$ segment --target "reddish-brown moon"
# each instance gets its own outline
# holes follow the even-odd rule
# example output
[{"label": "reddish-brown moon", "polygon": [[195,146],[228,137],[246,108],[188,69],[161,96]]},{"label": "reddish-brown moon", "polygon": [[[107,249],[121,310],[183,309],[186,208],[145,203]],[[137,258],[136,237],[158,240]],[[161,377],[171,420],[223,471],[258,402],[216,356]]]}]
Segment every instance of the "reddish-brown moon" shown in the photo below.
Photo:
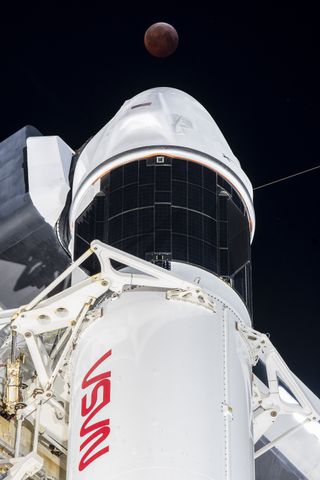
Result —
[{"label": "reddish-brown moon", "polygon": [[176,29],[171,25],[163,22],[159,22],[152,25],[146,30],[144,38],[144,44],[148,52],[153,56],[162,58],[167,57],[175,52],[178,45],[179,39]]}]

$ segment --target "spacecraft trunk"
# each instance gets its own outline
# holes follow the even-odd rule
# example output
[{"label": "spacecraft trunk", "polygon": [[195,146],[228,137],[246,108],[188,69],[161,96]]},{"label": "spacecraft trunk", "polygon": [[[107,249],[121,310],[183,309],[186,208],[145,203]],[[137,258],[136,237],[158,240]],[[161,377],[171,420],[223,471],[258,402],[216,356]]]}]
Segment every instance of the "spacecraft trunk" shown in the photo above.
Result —
[{"label": "spacecraft trunk", "polygon": [[[72,398],[70,424],[69,463],[69,480],[115,478],[130,480],[169,479],[193,480],[208,479],[252,479],[254,465],[251,433],[250,372],[247,350],[236,329],[242,309],[235,308],[241,301],[224,282],[203,271],[207,282],[214,285],[221,281],[220,290],[226,290],[225,298],[220,298],[212,291],[216,311],[186,302],[167,299],[164,292],[150,292],[131,290],[117,300],[104,306],[104,315],[86,330],[78,346],[73,367]],[[185,267],[190,275],[199,276],[199,268]],[[232,307],[227,299],[234,296]]]}]

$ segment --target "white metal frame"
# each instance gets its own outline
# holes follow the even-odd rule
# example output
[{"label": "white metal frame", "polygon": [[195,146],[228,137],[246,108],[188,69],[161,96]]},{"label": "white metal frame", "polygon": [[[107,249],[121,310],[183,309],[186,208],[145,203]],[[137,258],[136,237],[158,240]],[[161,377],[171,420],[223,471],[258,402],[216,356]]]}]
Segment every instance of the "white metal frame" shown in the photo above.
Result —
[{"label": "white metal frame", "polygon": [[[34,474],[42,468],[43,462],[37,454],[38,437],[41,405],[50,401],[54,409],[63,410],[59,413],[64,416],[63,408],[54,398],[54,382],[58,375],[62,373],[68,365],[73,348],[85,320],[93,320],[102,314],[101,309],[95,307],[96,300],[110,291],[110,300],[114,300],[130,287],[147,287],[166,292],[167,300],[176,300],[189,302],[211,310],[215,312],[215,305],[211,298],[197,284],[188,282],[157,266],[95,240],[91,243],[91,247],[33,300],[28,304],[12,310],[0,312],[0,324],[11,323],[12,330],[24,336],[32,360],[37,374],[37,380],[31,387],[32,393],[26,401],[23,407],[17,411],[17,418],[18,422],[16,435],[15,458],[9,461],[14,465],[8,472],[8,478],[22,479],[26,474]],[[100,263],[101,272],[51,297],[46,298],[49,293],[95,252]],[[25,457],[19,457],[19,446],[22,422],[31,414],[35,415],[34,425],[35,433],[33,451]],[[66,329],[49,357],[41,347],[40,334]],[[132,273],[115,270],[112,266],[111,259],[131,268]],[[58,360],[53,367],[54,361],[58,356]]]},{"label": "white metal frame", "polygon": [[[37,375],[37,381],[34,385],[33,393],[25,402],[25,406],[17,411],[18,422],[15,455],[12,470],[16,476],[7,478],[24,478],[18,472],[34,471],[36,467],[40,470],[42,465],[36,452],[37,447],[41,404],[50,402],[52,407],[59,410],[59,415],[64,416],[64,410],[54,398],[54,383],[57,376],[63,372],[69,364],[70,357],[84,321],[92,321],[103,314],[96,304],[97,300],[109,292],[109,300],[113,301],[130,288],[145,287],[162,291],[168,300],[187,301],[215,312],[215,305],[210,296],[196,283],[188,282],[157,266],[95,240],[91,244],[90,249],[86,252],[34,299],[29,304],[14,310],[2,311],[0,315],[0,323],[11,323],[11,328],[17,333],[24,335]],[[247,346],[252,366],[262,359],[266,366],[269,390],[267,394],[261,391],[258,381],[253,378],[254,437],[256,441],[269,429],[280,414],[288,414],[299,413],[305,417],[305,421],[287,431],[255,453],[256,459],[275,445],[285,436],[290,434],[306,422],[319,421],[320,417],[304,393],[291,372],[267,336],[239,322],[236,328]],[[101,272],[49,298],[44,298],[93,253],[97,255],[101,268]],[[26,457],[19,457],[19,440],[22,421],[31,414],[35,416],[35,437],[33,451]],[[63,334],[50,356],[42,353],[39,334],[65,329]],[[282,400],[279,391],[279,378],[285,383],[297,399],[299,404],[290,404]],[[129,272],[115,270],[111,263],[112,259],[130,268]]]},{"label": "white metal frame", "polygon": [[[279,443],[281,440],[299,429],[308,422],[320,422],[320,416],[299,385],[294,376],[284,361],[267,336],[239,322],[237,326],[239,333],[247,345],[252,365],[256,365],[260,359],[264,362],[266,369],[268,384],[268,394],[261,391],[257,378],[253,375],[253,393],[254,429],[254,441],[256,442],[273,424],[280,415],[285,415],[300,414],[305,420],[284,432],[275,439],[254,453],[256,459]],[[297,404],[289,403],[285,402],[281,397],[279,390],[279,379],[290,389],[297,400]]]},{"label": "white metal frame", "polygon": [[[91,248],[68,268],[32,301],[28,304],[17,309],[0,312],[3,322],[10,323],[13,330],[24,336],[39,379],[39,386],[48,394],[51,390],[54,381],[58,374],[77,335],[84,320],[97,299],[109,291],[113,292],[113,298],[123,293],[125,287],[136,286],[156,288],[167,291],[167,299],[187,301],[215,311],[215,306],[211,299],[198,285],[183,280],[169,272],[155,265],[95,240],[91,243]],[[45,300],[48,294],[89,257],[93,253],[97,254],[101,267],[101,272]],[[59,329],[66,329],[63,335],[51,356],[51,360],[62,347],[67,337],[68,340],[53,371],[50,370],[50,358],[43,359],[43,352],[39,349],[38,335],[58,330]],[[138,273],[119,272],[112,267],[111,260],[115,260],[133,269]]]}]

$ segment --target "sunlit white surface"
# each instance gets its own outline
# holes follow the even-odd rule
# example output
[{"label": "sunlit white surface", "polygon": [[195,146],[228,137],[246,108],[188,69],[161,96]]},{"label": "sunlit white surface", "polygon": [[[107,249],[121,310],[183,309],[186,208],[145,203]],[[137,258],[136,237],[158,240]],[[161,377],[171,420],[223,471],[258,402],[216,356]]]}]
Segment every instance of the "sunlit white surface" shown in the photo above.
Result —
[{"label": "sunlit white surface", "polygon": [[[240,298],[227,284],[217,277],[194,267],[174,264],[172,273],[178,274],[184,279],[193,281],[198,277],[200,285],[208,289],[216,306],[216,312],[188,302],[167,299],[165,292],[146,290],[138,288],[128,291],[112,302],[101,304],[104,314],[84,331],[74,355],[70,418],[70,435],[68,465],[68,480],[91,480],[95,478],[114,478],[126,480],[195,480],[231,478],[230,472],[237,472],[237,480],[254,480],[254,464],[251,431],[251,374],[247,349],[235,326],[241,316],[243,321],[250,322],[249,313],[243,314],[244,305]],[[110,434],[98,448],[109,446],[109,451],[99,457],[79,472],[80,461],[88,446],[81,449],[80,429],[83,422],[81,402],[84,395],[91,399],[95,391],[83,390],[83,378],[94,363],[111,348],[112,353],[96,373],[100,374],[108,368],[111,372],[111,399],[107,406],[97,414],[95,422],[110,418]]]},{"label": "sunlit white surface", "polygon": [[291,395],[289,393],[286,389],[281,386],[279,388],[279,393],[281,400],[282,400],[287,403],[292,404],[298,405],[298,403],[296,399]]},{"label": "sunlit white surface", "polygon": [[[305,423],[302,428],[303,428],[310,433],[316,436],[319,440],[320,442],[320,426],[319,422],[315,421],[311,421],[306,423]],[[298,405],[298,403],[296,399],[285,389],[281,386],[279,388],[279,392],[281,399],[287,403],[291,404]],[[305,416],[296,413],[292,415],[297,422],[301,423],[305,422]]]},{"label": "sunlit white surface", "polygon": [[117,113],[88,143],[80,154],[75,170],[73,182],[73,196],[70,212],[70,225],[72,230],[75,221],[87,205],[84,200],[93,196],[93,187],[100,184],[100,179],[112,170],[120,166],[149,156],[164,155],[181,158],[200,164],[212,169],[229,181],[238,192],[247,210],[252,239],[255,231],[255,216],[252,202],[253,192],[251,183],[214,120],[202,105],[191,96],[177,89],[165,87],[160,87],[145,91],[126,101]]},{"label": "sunlit white surface", "polygon": [[55,225],[65,205],[68,192],[70,190],[69,179],[69,173],[72,156],[74,152],[59,136],[43,136],[39,137],[28,137],[27,142],[29,192],[33,203],[37,209],[44,218],[51,226]]}]

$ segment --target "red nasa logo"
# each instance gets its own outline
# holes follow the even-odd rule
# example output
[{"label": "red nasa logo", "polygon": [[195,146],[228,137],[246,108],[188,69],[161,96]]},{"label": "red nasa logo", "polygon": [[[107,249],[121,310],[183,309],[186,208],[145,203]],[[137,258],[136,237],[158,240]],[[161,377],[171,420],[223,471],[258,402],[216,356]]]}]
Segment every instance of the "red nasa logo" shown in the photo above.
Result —
[{"label": "red nasa logo", "polygon": [[110,403],[111,381],[110,382],[111,371],[106,369],[100,374],[94,375],[95,370],[106,361],[113,351],[110,350],[99,358],[89,370],[86,374],[82,382],[82,390],[86,391],[89,387],[93,386],[92,390],[86,392],[82,398],[81,405],[81,415],[83,419],[83,423],[80,430],[80,437],[85,439],[80,446],[81,458],[79,464],[79,471],[83,471],[89,465],[98,458],[109,451],[109,446],[104,444],[110,432],[110,419],[97,420],[95,423],[94,418],[103,408]]}]

